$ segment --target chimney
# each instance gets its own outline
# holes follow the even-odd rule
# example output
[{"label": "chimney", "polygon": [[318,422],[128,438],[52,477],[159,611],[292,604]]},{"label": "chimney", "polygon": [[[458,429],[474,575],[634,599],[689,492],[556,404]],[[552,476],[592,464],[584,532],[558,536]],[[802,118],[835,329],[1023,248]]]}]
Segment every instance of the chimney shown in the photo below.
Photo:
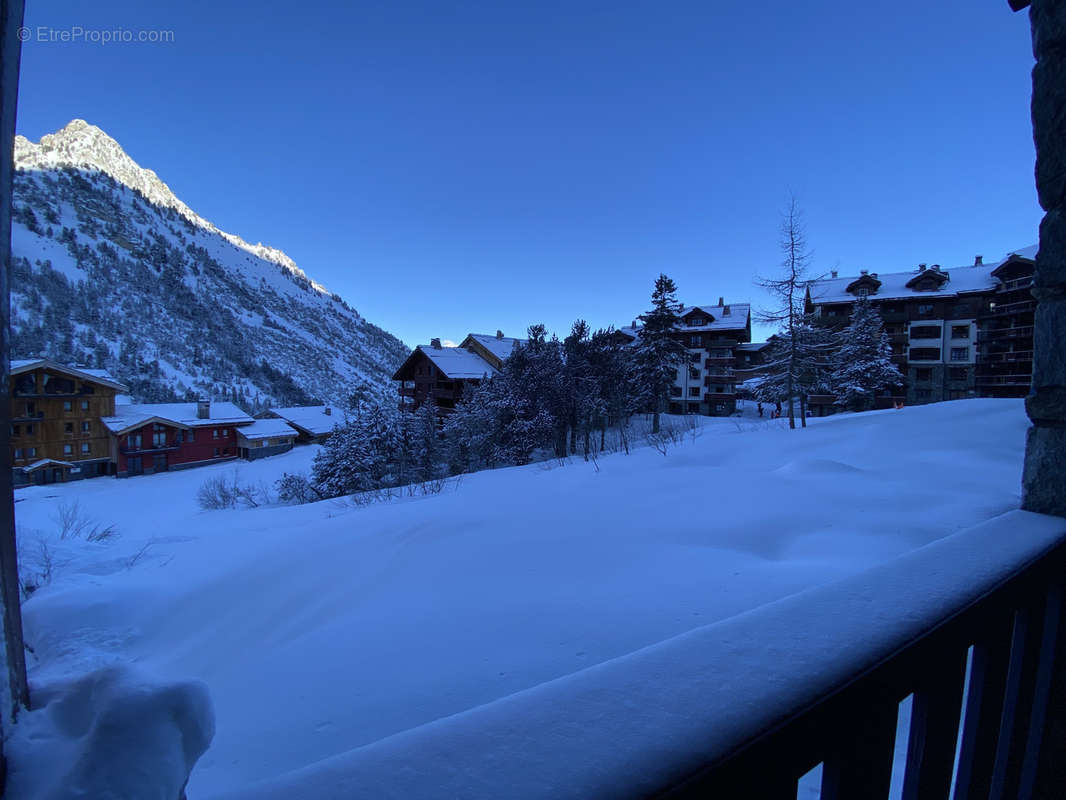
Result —
[{"label": "chimney", "polygon": [[868,274],[868,270],[864,269],[863,269],[861,270],[860,271],[860,275],[865,276]]},{"label": "chimney", "polygon": [[833,278],[837,278],[838,276],[838,271],[836,270],[832,270],[831,273],[831,277]]},{"label": "chimney", "polygon": [[870,274],[870,277],[877,279],[878,277],[878,273],[874,272]]},{"label": "chimney", "polygon": [[724,305],[724,299],[723,297],[719,297],[718,306],[720,306],[720,307]]},{"label": "chimney", "polygon": [[930,268],[935,272],[940,272],[941,268],[939,264],[935,264]]},{"label": "chimney", "polygon": [[327,406],[324,409],[324,414],[327,416],[331,416],[331,407]]},{"label": "chimney", "polygon": [[197,401],[197,419],[210,419],[210,398],[202,398]]},{"label": "chimney", "polygon": [[433,338],[431,341],[431,347],[435,349],[441,349],[441,340],[438,338]]},{"label": "chimney", "polygon": [[918,266],[918,270],[919,272],[923,272],[926,270],[926,266],[928,266],[924,263],[920,263]]},{"label": "chimney", "polygon": [[730,306],[728,305],[723,305],[723,316],[729,316],[731,312],[730,310]]},{"label": "chimney", "polygon": [[974,266],[978,266],[983,265],[983,255],[976,255],[975,258],[974,262]]},{"label": "chimney", "polygon": [[496,338],[501,341],[504,337],[503,331],[498,329],[496,332]]}]

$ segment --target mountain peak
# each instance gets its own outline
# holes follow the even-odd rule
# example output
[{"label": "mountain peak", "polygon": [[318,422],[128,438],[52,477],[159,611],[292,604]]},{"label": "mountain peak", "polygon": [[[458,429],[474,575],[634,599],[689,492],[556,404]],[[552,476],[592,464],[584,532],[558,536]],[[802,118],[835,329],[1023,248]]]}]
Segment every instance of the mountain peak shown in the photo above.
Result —
[{"label": "mountain peak", "polygon": [[[250,244],[238,235],[225,232],[190,209],[153,170],[142,167],[129,156],[117,141],[100,128],[76,117],[56,133],[43,135],[39,143],[35,143],[20,135],[15,136],[14,161],[17,170],[40,170],[69,168],[94,169],[106,174],[118,182],[141,193],[148,201],[156,205],[171,208],[194,225],[218,234],[235,246],[255,256],[279,265],[299,277],[310,280],[288,255],[280,250],[260,244]],[[322,285],[310,282],[317,291],[329,293]]]}]

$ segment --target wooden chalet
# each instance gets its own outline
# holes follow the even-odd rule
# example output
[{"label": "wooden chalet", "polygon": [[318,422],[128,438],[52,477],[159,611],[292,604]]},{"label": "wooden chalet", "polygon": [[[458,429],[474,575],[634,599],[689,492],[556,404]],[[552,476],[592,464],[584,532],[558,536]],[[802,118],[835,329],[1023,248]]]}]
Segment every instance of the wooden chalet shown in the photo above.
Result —
[{"label": "wooden chalet", "polygon": [[514,352],[515,348],[524,346],[527,340],[513,337],[507,337],[498,329],[495,335],[477,334],[471,333],[460,343],[459,347],[469,350],[480,356],[497,370],[501,369],[504,361]]},{"label": "wooden chalet", "polygon": [[[393,376],[393,380],[399,381],[400,409],[406,411],[414,411],[427,401],[435,404],[439,410],[446,413],[454,409],[467,386],[476,386],[484,379],[496,374],[499,368],[492,361],[503,364],[499,354],[505,350],[501,333],[496,351],[491,352],[494,357],[493,361],[480,353],[490,349],[482,342],[468,346],[443,346],[439,339],[434,339],[431,345],[418,345]],[[472,333],[464,343],[471,339]]]},{"label": "wooden chalet", "polygon": [[110,434],[110,455],[117,477],[128,477],[181,469],[238,458],[238,427],[252,425],[255,420],[232,403],[201,400],[189,403],[135,404],[117,405],[112,413],[100,421]]},{"label": "wooden chalet", "polygon": [[61,482],[109,474],[112,470],[108,431],[99,420],[115,413],[115,397],[129,390],[101,370],[67,366],[45,359],[13,360],[10,373],[11,431],[11,452],[14,486]]}]

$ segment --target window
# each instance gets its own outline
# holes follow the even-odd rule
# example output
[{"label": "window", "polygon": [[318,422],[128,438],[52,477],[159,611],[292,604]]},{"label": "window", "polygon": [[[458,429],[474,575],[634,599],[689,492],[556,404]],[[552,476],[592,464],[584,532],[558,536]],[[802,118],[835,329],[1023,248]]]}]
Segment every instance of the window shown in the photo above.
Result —
[{"label": "window", "polygon": [[700,387],[689,387],[689,397],[699,397],[700,393]]},{"label": "window", "polygon": [[23,459],[23,450],[20,448],[16,448],[14,452],[14,459],[19,460]]},{"label": "window", "polygon": [[37,454],[37,447],[30,447],[25,449],[26,457],[29,458],[35,458]]},{"label": "window", "polygon": [[868,297],[869,293],[869,289],[865,287],[860,287],[855,290],[855,295],[858,297]]},{"label": "window", "polygon": [[83,399],[81,402],[81,410],[85,412],[89,411],[89,401]]},{"label": "window", "polygon": [[701,337],[698,335],[691,335],[690,338],[690,347],[699,347],[701,344]]},{"label": "window", "polygon": [[91,431],[91,421],[81,421],[81,432],[84,434],[89,434]]},{"label": "window", "polygon": [[932,368],[917,368],[915,371],[915,379],[919,382],[928,382],[932,380]]},{"label": "window", "polygon": [[11,425],[11,433],[12,437],[17,437],[21,435],[21,425]]},{"label": "window", "polygon": [[929,315],[933,312],[934,304],[918,304],[918,315]]},{"label": "window", "polygon": [[69,444],[63,444],[63,455],[73,455],[73,445]]},{"label": "window", "polygon": [[692,317],[689,321],[689,326],[694,327],[699,327],[705,325],[705,320],[700,317]]},{"label": "window", "polygon": [[71,412],[73,409],[73,402],[70,400],[64,400],[63,403],[63,408],[64,412]]},{"label": "window", "polygon": [[35,425],[31,423],[25,425],[25,431],[27,435],[33,435],[35,432]]},{"label": "window", "polygon": [[715,403],[715,411],[719,413],[723,413],[727,410],[725,403]]},{"label": "window", "polygon": [[222,430],[222,435],[223,437],[227,437],[230,435],[230,431],[227,427]]},{"label": "window", "polygon": [[958,347],[956,348],[951,348],[950,353],[950,357],[951,361],[965,361],[969,360],[969,347]]},{"label": "window", "polygon": [[219,457],[220,455],[220,449],[216,447],[213,451],[213,457]]},{"label": "window", "polygon": [[142,437],[140,433],[130,434],[127,437],[127,447],[130,449],[139,449],[142,444]]},{"label": "window", "polygon": [[690,363],[696,364],[700,361],[700,356],[699,352],[692,352],[688,355],[690,355]]},{"label": "window", "polygon": [[932,391],[929,389],[919,389],[915,391],[915,395],[918,400],[928,400],[932,398]]},{"label": "window", "polygon": [[212,438],[216,439],[219,438],[219,430],[217,429],[212,429]]},{"label": "window", "polygon": [[957,316],[964,316],[970,314],[970,305],[965,303],[961,304],[954,305],[953,313]]},{"label": "window", "polygon": [[81,454],[86,455],[90,454],[91,450],[91,446],[89,442],[81,442]]},{"label": "window", "polygon": [[953,325],[951,328],[951,338],[956,339],[970,339],[970,325]]},{"label": "window", "polygon": [[36,412],[35,403],[31,402],[27,402],[25,405],[25,410],[26,416],[34,416]]},{"label": "window", "polygon": [[700,373],[698,369],[690,368],[689,371],[689,375],[690,379],[694,380],[698,380]]},{"label": "window", "polygon": [[949,379],[956,381],[964,381],[968,379],[968,370],[964,367],[951,367],[949,370]]},{"label": "window", "polygon": [[939,339],[941,336],[941,328],[938,326],[915,326],[910,329],[910,339]]},{"label": "window", "polygon": [[73,422],[65,422],[64,425],[64,434],[73,434]]},{"label": "window", "polygon": [[913,361],[921,360],[932,361],[939,361],[941,356],[941,352],[939,348],[931,348],[911,347],[909,350],[909,358]]},{"label": "window", "polygon": [[158,424],[153,424],[153,447],[162,447],[166,446],[167,435],[165,426]]},{"label": "window", "polygon": [[185,441],[190,442],[195,442],[195,431],[190,429],[186,432],[185,437]]},{"label": "window", "polygon": [[682,391],[681,387],[677,386],[672,386],[670,390],[671,396],[675,397],[679,397],[682,395]]},{"label": "window", "polygon": [[223,455],[228,455],[229,453],[229,448],[224,448],[223,451]]},{"label": "window", "polygon": [[693,403],[689,402],[688,405],[688,409],[689,413],[699,413],[699,403]]}]

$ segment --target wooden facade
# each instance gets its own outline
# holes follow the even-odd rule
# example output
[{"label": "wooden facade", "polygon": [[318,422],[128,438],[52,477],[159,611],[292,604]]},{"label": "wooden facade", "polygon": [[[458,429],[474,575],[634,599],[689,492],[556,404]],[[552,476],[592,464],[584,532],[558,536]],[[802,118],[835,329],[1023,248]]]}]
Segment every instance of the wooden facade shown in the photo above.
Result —
[{"label": "wooden facade", "polygon": [[431,344],[418,346],[393,376],[393,380],[399,381],[399,408],[403,411],[414,411],[429,401],[442,413],[451,413],[469,387],[476,387],[485,378],[496,373],[497,368],[472,348],[441,346],[438,339]]},{"label": "wooden facade", "polygon": [[115,414],[115,395],[127,391],[123,385],[100,374],[41,360],[13,362],[10,381],[12,475],[16,486],[59,482],[109,474],[113,471],[108,431],[101,423],[101,418]]}]

